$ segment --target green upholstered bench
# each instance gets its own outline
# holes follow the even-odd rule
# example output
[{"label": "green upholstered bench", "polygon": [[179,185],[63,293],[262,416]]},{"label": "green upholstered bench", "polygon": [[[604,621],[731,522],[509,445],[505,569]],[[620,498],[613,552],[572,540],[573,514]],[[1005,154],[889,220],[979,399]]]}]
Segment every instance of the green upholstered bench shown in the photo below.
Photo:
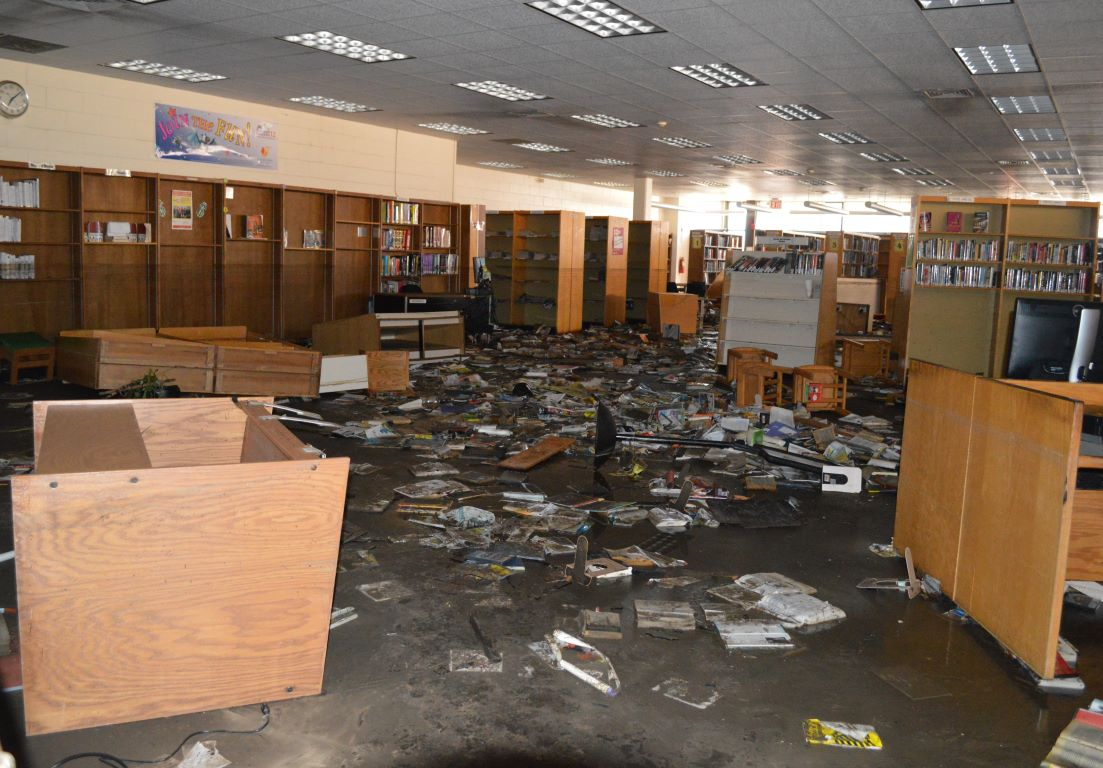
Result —
[{"label": "green upholstered bench", "polygon": [[0,361],[7,360],[10,367],[10,383],[14,385],[18,383],[19,372],[26,368],[46,368],[46,378],[50,379],[54,378],[55,349],[52,343],[38,334],[32,332],[0,334]]}]

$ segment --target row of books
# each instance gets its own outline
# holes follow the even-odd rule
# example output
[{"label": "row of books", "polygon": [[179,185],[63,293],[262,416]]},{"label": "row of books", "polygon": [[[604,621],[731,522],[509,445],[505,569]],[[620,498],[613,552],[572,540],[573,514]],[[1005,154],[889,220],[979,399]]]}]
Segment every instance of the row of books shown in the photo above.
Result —
[{"label": "row of books", "polygon": [[458,254],[451,253],[447,254],[421,254],[421,275],[452,275],[457,274],[458,268]]},{"label": "row of books", "polygon": [[924,286],[952,286],[990,288],[997,286],[999,270],[995,267],[938,265],[922,264],[916,267],[916,284]]},{"label": "row of books", "polygon": [[[949,211],[945,215],[942,231],[949,233],[963,232],[964,216],[963,212]],[[976,233],[985,233],[989,232],[990,217],[988,211],[978,211],[973,214],[971,232]],[[929,211],[920,211],[918,219],[918,232],[923,233],[933,231],[933,214]]]},{"label": "row of books", "polygon": [[1011,240],[1008,244],[1007,261],[1016,262],[1080,265],[1088,265],[1091,261],[1091,255],[1090,243],[1084,242],[1046,242],[1032,241],[1028,242]]},{"label": "row of books", "polygon": [[775,273],[785,273],[788,261],[784,255],[775,255],[767,256],[746,254],[741,257],[736,258],[728,269],[734,272]]},{"label": "row of books", "polygon": [[40,206],[39,189],[39,182],[38,178],[11,182],[6,181],[0,176],[0,206],[36,208]]},{"label": "row of books", "polygon": [[732,248],[741,248],[741,237],[737,235],[713,234],[706,234],[705,247]]},{"label": "row of books", "polygon": [[983,261],[998,261],[998,240],[952,239],[933,238],[920,241],[917,246],[917,257],[923,259]]},{"label": "row of books", "polygon": [[0,252],[0,280],[35,280],[35,255],[17,255],[4,252]]},{"label": "row of books", "polygon": [[458,256],[454,254],[410,254],[401,256],[393,255],[381,257],[381,273],[384,277],[393,276],[445,275],[452,275],[457,273],[458,263]]},{"label": "row of books", "polygon": [[452,233],[451,229],[441,226],[426,226],[423,230],[423,238],[422,247],[429,248],[450,248],[452,245]]},{"label": "row of books", "polygon": [[415,203],[405,203],[394,201],[384,201],[382,209],[383,223],[415,224],[419,223],[419,204]]},{"label": "row of books", "polygon": [[824,256],[822,252],[794,252],[784,254],[772,253],[767,256],[760,252],[746,252],[741,256],[736,253],[732,265],[727,269],[738,272],[805,274],[813,274],[823,270]]},{"label": "row of books", "polygon": [[96,221],[89,221],[84,223],[84,240],[88,243],[123,242],[133,242],[142,243],[153,242],[152,231],[152,225],[148,223],[120,222],[114,221],[103,222]]},{"label": "row of books", "polygon": [[0,216],[0,242],[21,242],[21,219],[14,217]]},{"label": "row of books", "polygon": [[411,230],[383,229],[382,234],[382,250],[410,250],[412,247],[412,234]]},{"label": "row of books", "polygon": [[1087,293],[1089,289],[1089,271],[1059,271],[1024,269],[1005,269],[1004,284],[1005,288],[1028,291],[1072,293]]}]

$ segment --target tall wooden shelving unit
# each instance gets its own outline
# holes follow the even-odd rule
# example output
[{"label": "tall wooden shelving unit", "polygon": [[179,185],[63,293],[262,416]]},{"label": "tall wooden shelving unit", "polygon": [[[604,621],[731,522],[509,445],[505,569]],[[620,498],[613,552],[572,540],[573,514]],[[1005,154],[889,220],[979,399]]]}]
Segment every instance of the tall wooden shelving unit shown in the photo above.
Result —
[{"label": "tall wooden shelving unit", "polygon": [[486,206],[479,204],[467,204],[460,206],[459,219],[460,289],[475,288],[479,282],[479,277],[486,266],[487,247],[486,230]]},{"label": "tall wooden shelving unit", "polygon": [[[155,282],[156,326],[161,327],[208,326],[217,323],[217,310],[215,298],[218,294],[219,266],[222,259],[224,220],[219,214],[222,209],[223,186],[216,182],[163,176],[158,179],[158,216]],[[192,195],[190,229],[172,229],[172,196],[175,191],[186,192]],[[163,205],[167,215],[159,216]]]},{"label": "tall wooden shelving unit", "polygon": [[[260,334],[274,336],[279,334],[279,302],[278,269],[282,247],[282,233],[283,189],[277,186],[254,183],[229,182],[224,191],[224,209],[220,226],[223,237],[219,323],[227,325],[242,325]],[[244,223],[246,216],[262,216],[263,230],[251,238],[247,238]],[[230,215],[230,231],[226,233],[225,216]]]},{"label": "tall wooden shelving unit", "polygon": [[513,213],[493,211],[487,213],[485,218],[486,263],[491,276],[491,283],[495,309],[494,320],[497,324],[508,325],[512,323],[513,286],[513,257],[515,249],[515,225]]},{"label": "tall wooden shelving unit", "polygon": [[647,322],[648,294],[665,292],[668,280],[669,258],[668,251],[669,223],[664,221],[633,220],[629,224],[625,320],[635,322]]},{"label": "tall wooden shelving unit", "polygon": [[731,253],[743,251],[743,233],[718,230],[691,230],[687,279],[689,283],[703,283],[710,284],[725,268],[728,257]]},{"label": "tall wooden shelving unit", "polygon": [[373,272],[379,242],[379,200],[367,195],[338,192],[335,199],[334,251],[332,281],[333,287],[330,311],[331,318],[351,317],[365,312],[374,287]]},{"label": "tall wooden shelving unit", "polygon": [[890,323],[894,315],[896,297],[899,290],[900,274],[906,265],[909,235],[905,233],[895,233],[881,237],[877,263],[877,277],[882,283],[882,305],[879,311]]},{"label": "tall wooden shelving unit", "polygon": [[[1017,297],[1087,300],[1092,298],[1099,211],[1099,203],[1067,202],[1055,206],[1038,201],[997,198],[974,198],[918,197],[913,204],[915,248],[911,260],[912,273],[908,295],[900,297],[908,305],[905,353],[907,359],[919,359],[972,373],[1001,376],[1005,367],[1010,322]],[[1054,255],[1055,263],[1018,261],[1020,243],[1029,250],[1030,243],[1057,248],[1081,245],[1084,263],[1074,263],[1066,256]],[[1013,280],[1019,275],[1076,282],[1067,289],[1033,290],[1020,287]],[[946,213],[961,213],[961,231],[946,231]],[[975,215],[987,214],[987,232],[972,232]],[[921,214],[930,214],[930,228],[921,225]]]},{"label": "tall wooden shelving unit", "polygon": [[82,317],[80,206],[81,175],[79,168],[59,167],[52,170],[29,169],[24,165],[0,165],[0,175],[6,182],[39,179],[39,206],[0,206],[0,215],[21,220],[22,235],[19,242],[0,242],[0,250],[16,255],[34,255],[34,279],[0,279],[0,329],[14,331],[32,329],[49,338],[61,330],[79,325]]},{"label": "tall wooden shelving unit", "polygon": [[629,222],[625,217],[586,217],[585,224],[584,276],[583,288],[583,323],[601,323],[607,326],[626,321],[627,261],[630,243]]},{"label": "tall wooden shelving unit", "polygon": [[878,260],[881,239],[879,235],[839,232],[827,232],[826,237],[826,251],[836,253],[838,265],[838,278],[876,278],[878,274]]},{"label": "tall wooden shelving unit", "polygon": [[[333,257],[332,236],[334,228],[334,203],[332,194],[316,190],[300,188],[285,188],[283,195],[284,202],[282,239],[283,245],[279,271],[280,277],[279,286],[281,314],[281,335],[286,338],[299,339],[309,338],[314,324],[329,319],[328,313],[330,277]],[[304,232],[313,230],[322,231],[323,239],[321,245],[307,245]]]}]

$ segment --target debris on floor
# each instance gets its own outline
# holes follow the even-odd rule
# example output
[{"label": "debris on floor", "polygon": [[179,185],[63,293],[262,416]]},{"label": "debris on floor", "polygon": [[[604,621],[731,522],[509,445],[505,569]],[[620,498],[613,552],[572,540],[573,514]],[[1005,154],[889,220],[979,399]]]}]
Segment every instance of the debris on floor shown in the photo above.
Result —
[{"label": "debris on floor", "polygon": [[610,661],[603,653],[592,646],[560,630],[556,630],[547,639],[550,645],[556,667],[567,672],[610,697],[618,696],[621,686],[620,681]]},{"label": "debris on floor", "polygon": [[503,661],[500,657],[495,662],[488,658],[484,651],[478,650],[450,649],[449,672],[501,673],[503,668]]},{"label": "debris on floor", "polygon": [[1103,764],[1103,712],[1095,708],[1100,700],[1096,700],[1091,709],[1080,709],[1074,718],[1062,732],[1042,764],[1043,768],[1082,768]]},{"label": "debris on floor", "polygon": [[808,719],[803,723],[805,740],[808,745],[840,747],[858,749],[879,750],[883,748],[881,737],[877,733],[874,726],[868,725]]},{"label": "debris on floor", "polygon": [[716,689],[715,685],[696,685],[680,678],[671,678],[653,687],[651,691],[660,692],[666,697],[699,710],[708,709],[720,699],[720,694]]},{"label": "debris on floor", "polygon": [[222,756],[218,750],[215,740],[195,743],[175,768],[224,768],[231,765],[231,761]]}]

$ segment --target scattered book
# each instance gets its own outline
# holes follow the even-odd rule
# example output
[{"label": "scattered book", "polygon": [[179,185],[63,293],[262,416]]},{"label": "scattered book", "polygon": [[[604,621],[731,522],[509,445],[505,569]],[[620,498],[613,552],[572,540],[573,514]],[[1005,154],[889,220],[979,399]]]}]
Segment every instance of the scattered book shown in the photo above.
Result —
[{"label": "scattered book", "polygon": [[986,211],[979,211],[973,214],[973,233],[987,233],[989,230],[989,213]]},{"label": "scattered book", "polygon": [[963,214],[960,212],[951,211],[946,213],[945,230],[946,232],[953,233],[961,232],[962,228]]},{"label": "scattered book", "polygon": [[599,611],[584,609],[581,614],[580,619],[582,627],[582,633],[584,637],[599,639],[622,639],[621,618],[619,612],[609,611]]}]

